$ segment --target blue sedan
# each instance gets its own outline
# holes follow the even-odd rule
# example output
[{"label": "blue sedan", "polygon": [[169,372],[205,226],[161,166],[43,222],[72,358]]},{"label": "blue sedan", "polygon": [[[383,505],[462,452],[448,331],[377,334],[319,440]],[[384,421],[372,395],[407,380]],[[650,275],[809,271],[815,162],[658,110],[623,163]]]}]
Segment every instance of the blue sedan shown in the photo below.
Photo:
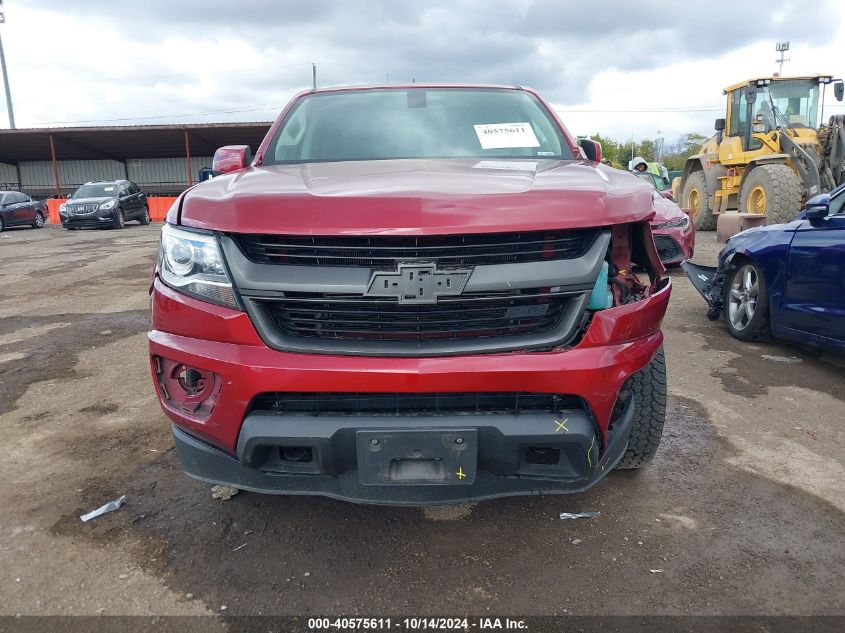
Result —
[{"label": "blue sedan", "polygon": [[729,333],[739,340],[750,341],[769,335],[813,345],[845,351],[845,184],[831,192],[809,200],[804,211],[793,222],[749,229],[732,237],[720,254],[717,268],[699,266],[685,261],[682,265],[688,277],[710,305],[708,317],[715,321],[723,312]]}]

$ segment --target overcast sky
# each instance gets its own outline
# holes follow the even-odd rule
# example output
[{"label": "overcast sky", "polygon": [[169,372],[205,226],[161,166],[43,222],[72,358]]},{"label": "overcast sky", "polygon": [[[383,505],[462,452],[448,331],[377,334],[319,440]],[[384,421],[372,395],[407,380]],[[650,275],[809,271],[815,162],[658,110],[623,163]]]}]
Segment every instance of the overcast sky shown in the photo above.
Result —
[{"label": "overcast sky", "polygon": [[[618,139],[666,137],[669,143],[685,132],[711,133],[713,121],[725,107],[721,89],[734,82],[776,71],[774,43],[782,38],[792,41],[784,74],[817,73],[845,74],[845,3],[838,0],[674,1],[454,0],[419,2],[408,0],[245,0],[215,3],[211,0],[147,0],[139,2],[105,2],[101,0],[5,0],[6,23],[0,27],[9,71],[17,126],[246,121],[272,120],[292,94],[311,85],[311,62],[317,63],[319,85],[422,81],[479,82],[529,85],[539,90],[556,106],[573,134],[601,133]],[[828,91],[826,113],[845,112]]]}]

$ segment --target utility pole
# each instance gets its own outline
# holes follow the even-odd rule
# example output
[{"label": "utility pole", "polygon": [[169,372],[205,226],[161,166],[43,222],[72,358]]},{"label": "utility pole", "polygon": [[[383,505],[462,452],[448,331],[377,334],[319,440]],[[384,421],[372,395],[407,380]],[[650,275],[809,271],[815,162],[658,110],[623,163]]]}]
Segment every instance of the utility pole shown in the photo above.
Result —
[{"label": "utility pole", "polygon": [[316,80],[317,75],[316,64],[312,62],[312,74],[313,90],[316,90],[317,86],[317,78]]},{"label": "utility pole", "polygon": [[[0,38],[0,67],[2,67],[2,72],[3,76],[10,129],[15,129],[15,123],[8,76],[6,65],[5,57],[2,44],[2,38]],[[3,1],[0,0],[0,24],[5,24],[5,15],[2,9]]]},{"label": "utility pole", "polygon": [[775,60],[779,65],[779,69],[778,76],[783,76],[783,65],[785,61],[790,61],[790,58],[784,58],[785,52],[789,51],[790,45],[790,41],[783,41],[776,43],[776,50],[779,54],[779,58]]}]

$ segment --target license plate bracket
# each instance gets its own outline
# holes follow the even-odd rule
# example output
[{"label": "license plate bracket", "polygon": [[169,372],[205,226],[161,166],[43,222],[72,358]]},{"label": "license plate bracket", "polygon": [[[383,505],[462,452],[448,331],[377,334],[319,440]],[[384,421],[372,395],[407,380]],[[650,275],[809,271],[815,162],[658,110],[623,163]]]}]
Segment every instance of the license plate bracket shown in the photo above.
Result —
[{"label": "license plate bracket", "polygon": [[477,461],[478,443],[476,429],[398,430],[367,429],[357,431],[356,438],[359,480],[364,485],[471,485],[475,481]]}]

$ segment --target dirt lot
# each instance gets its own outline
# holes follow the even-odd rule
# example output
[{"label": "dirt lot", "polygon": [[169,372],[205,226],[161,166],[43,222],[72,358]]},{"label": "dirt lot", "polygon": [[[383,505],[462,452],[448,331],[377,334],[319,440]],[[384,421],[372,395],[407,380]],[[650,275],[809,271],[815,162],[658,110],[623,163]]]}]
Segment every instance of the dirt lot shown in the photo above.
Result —
[{"label": "dirt lot", "polygon": [[[148,287],[159,227],[131,226],[120,232],[66,232],[55,227],[0,233],[0,509],[0,614],[205,614],[327,614],[457,613],[584,614],[845,614],[845,362],[780,343],[741,344],[728,337],[722,323],[707,322],[703,303],[678,271],[665,330],[671,401],[664,442],[654,464],[641,473],[614,473],[586,495],[512,499],[441,509],[402,509],[359,506],[318,498],[278,498],[242,493],[228,501],[212,500],[210,488],[181,474],[166,423],[153,395],[146,355]],[[78,515],[126,493],[125,507],[87,524]],[[698,262],[712,262],[718,249],[712,233],[700,236]],[[594,520],[560,521],[560,511],[601,510]]]}]

